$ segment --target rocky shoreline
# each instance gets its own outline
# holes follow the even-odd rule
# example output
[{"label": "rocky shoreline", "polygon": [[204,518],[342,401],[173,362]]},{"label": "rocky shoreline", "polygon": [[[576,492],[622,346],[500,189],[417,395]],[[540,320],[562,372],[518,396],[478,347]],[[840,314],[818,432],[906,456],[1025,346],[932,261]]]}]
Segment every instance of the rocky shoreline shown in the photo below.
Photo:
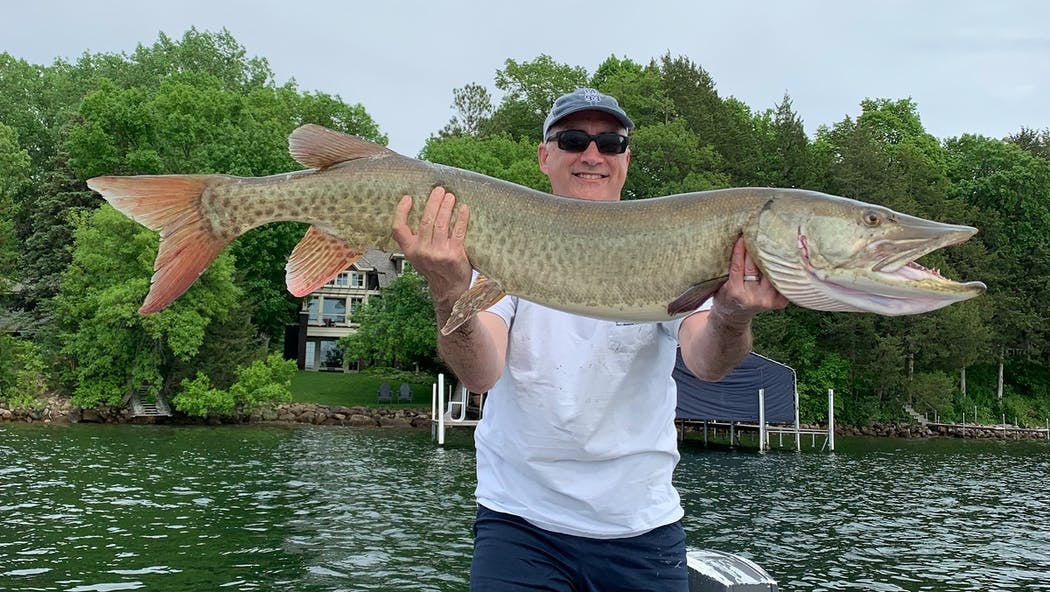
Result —
[{"label": "rocky shoreline", "polygon": [[60,424],[83,423],[118,423],[176,425],[211,425],[272,423],[353,426],[358,427],[429,427],[431,420],[430,408],[407,408],[395,407],[377,408],[358,406],[352,407],[299,403],[281,404],[273,408],[253,413],[232,416],[201,418],[182,416],[134,416],[129,409],[121,408],[84,409],[73,407],[68,399],[52,398],[42,408],[29,410],[25,409],[12,410],[0,402],[0,422],[51,423]]},{"label": "rocky shoreline", "polygon": [[[0,423],[15,422],[55,424],[86,423],[121,423],[175,425],[276,424],[301,424],[373,427],[425,428],[431,426],[431,410],[427,408],[370,407],[357,406],[351,407],[301,403],[286,403],[265,411],[218,418],[167,417],[133,416],[129,410],[121,408],[97,409],[82,409],[73,407],[68,399],[52,398],[42,408],[30,410],[12,410],[0,402]],[[843,436],[908,438],[913,439],[944,437],[975,439],[1009,439],[1046,440],[1047,436],[1046,428],[1024,429],[1008,426],[967,426],[897,422],[881,422],[866,426],[836,425],[836,435]],[[818,425],[803,425],[803,429],[826,429]]]},{"label": "rocky shoreline", "polygon": [[1048,440],[1046,428],[1020,428],[1015,426],[989,425],[968,425],[901,423],[884,422],[862,427],[848,426],[836,426],[836,435],[909,438],[915,439],[922,438],[947,437],[971,439]]}]

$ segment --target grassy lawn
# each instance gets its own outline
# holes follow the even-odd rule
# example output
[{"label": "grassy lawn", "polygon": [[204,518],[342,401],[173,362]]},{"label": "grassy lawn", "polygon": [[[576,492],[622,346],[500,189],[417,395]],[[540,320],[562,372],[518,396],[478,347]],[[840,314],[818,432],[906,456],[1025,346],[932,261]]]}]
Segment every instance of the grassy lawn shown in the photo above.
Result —
[{"label": "grassy lawn", "polygon": [[[373,374],[306,371],[298,371],[292,382],[293,401],[297,402],[330,405],[408,408],[431,407],[431,386],[434,377],[421,375],[418,382],[409,382],[413,395],[413,401],[409,403],[397,403],[396,399],[400,381]],[[394,403],[378,403],[376,396],[381,382],[389,383],[395,399]]]}]

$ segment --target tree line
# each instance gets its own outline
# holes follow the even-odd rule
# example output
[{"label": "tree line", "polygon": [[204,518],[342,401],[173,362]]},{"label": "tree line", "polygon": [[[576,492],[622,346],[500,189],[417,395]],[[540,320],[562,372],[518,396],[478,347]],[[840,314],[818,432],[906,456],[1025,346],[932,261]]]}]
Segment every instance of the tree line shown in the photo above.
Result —
[{"label": "tree line", "polygon": [[[976,226],[981,230],[970,242],[928,255],[922,263],[956,279],[985,281],[987,295],[928,314],[906,317],[824,313],[793,307],[755,319],[755,350],[796,368],[804,420],[823,420],[826,389],[835,388],[839,418],[856,424],[900,415],[903,403],[951,419],[977,410],[986,422],[1004,415],[1033,425],[1050,416],[1047,298],[1050,258],[1050,131],[1024,128],[1004,139],[969,134],[941,140],[924,131],[916,104],[909,99],[864,99],[857,114],[823,126],[810,138],[787,93],[776,106],[759,110],[718,93],[712,76],[687,57],[666,55],[643,62],[611,56],[592,73],[541,55],[530,61],[506,60],[489,87],[477,82],[452,91],[452,118],[429,137],[419,157],[550,191],[535,162],[542,121],[557,95],[588,85],[616,96],[638,125],[631,138],[632,164],[624,194],[627,200],[734,186],[800,187],[851,197],[927,218]],[[46,388],[70,393],[81,406],[118,404],[130,389],[184,395],[187,408],[207,411],[192,394],[233,387],[238,371],[279,347],[285,323],[293,321],[300,304],[284,290],[283,262],[306,228],[283,222],[254,230],[235,242],[184,296],[161,312],[143,318],[136,311],[149,285],[157,235],[116,213],[85,187],[84,179],[101,174],[221,173],[262,176],[301,168],[287,155],[287,134],[308,121],[386,144],[386,138],[363,105],[277,81],[264,58],[250,57],[230,34],[189,30],[180,40],[164,36],[127,54],[88,54],[42,67],[0,52],[0,309],[0,400],[20,398],[25,405]],[[432,346],[433,322],[422,283],[410,274],[403,285],[361,311],[370,329],[341,344],[348,355],[375,363],[430,370],[440,367]],[[642,273],[660,261],[641,261],[627,273]]]}]

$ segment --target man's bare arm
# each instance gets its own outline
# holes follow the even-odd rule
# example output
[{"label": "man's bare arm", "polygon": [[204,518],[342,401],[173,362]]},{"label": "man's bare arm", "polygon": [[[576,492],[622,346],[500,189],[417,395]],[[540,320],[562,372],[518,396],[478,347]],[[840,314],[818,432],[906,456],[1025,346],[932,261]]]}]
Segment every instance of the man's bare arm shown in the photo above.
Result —
[{"label": "man's bare arm", "polygon": [[[426,278],[434,304],[438,329],[442,327],[451,315],[452,307],[461,295],[469,288],[473,272],[464,248],[464,241],[469,222],[469,208],[462,204],[456,212],[454,195],[437,186],[431,193],[426,203],[418,227],[414,230],[408,225],[408,217],[412,207],[412,198],[406,195],[398,205],[391,231],[410,264]],[[473,392],[486,392],[502,374],[507,340],[507,328],[501,318],[484,312],[469,320],[448,336],[438,334],[438,353],[465,386]]]},{"label": "man's bare arm", "polygon": [[747,253],[741,237],[734,246],[730,267],[729,279],[715,295],[711,310],[695,313],[684,320],[679,332],[679,338],[683,359],[690,370],[701,379],[711,381],[720,380],[741,362],[752,348],[752,320],[755,314],[768,310],[785,308],[787,301],[759,272]]}]

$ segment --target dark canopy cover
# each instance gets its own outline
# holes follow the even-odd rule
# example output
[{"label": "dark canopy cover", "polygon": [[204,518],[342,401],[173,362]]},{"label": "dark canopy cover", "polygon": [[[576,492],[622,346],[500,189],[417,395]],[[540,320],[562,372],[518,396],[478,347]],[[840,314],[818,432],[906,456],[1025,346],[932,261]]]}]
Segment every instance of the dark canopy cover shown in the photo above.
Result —
[{"label": "dark canopy cover", "polygon": [[764,388],[766,423],[795,423],[795,375],[793,369],[752,352],[727,376],[721,382],[709,382],[701,380],[686,368],[679,352],[673,375],[678,386],[677,418],[687,420],[758,421],[758,389]]}]

